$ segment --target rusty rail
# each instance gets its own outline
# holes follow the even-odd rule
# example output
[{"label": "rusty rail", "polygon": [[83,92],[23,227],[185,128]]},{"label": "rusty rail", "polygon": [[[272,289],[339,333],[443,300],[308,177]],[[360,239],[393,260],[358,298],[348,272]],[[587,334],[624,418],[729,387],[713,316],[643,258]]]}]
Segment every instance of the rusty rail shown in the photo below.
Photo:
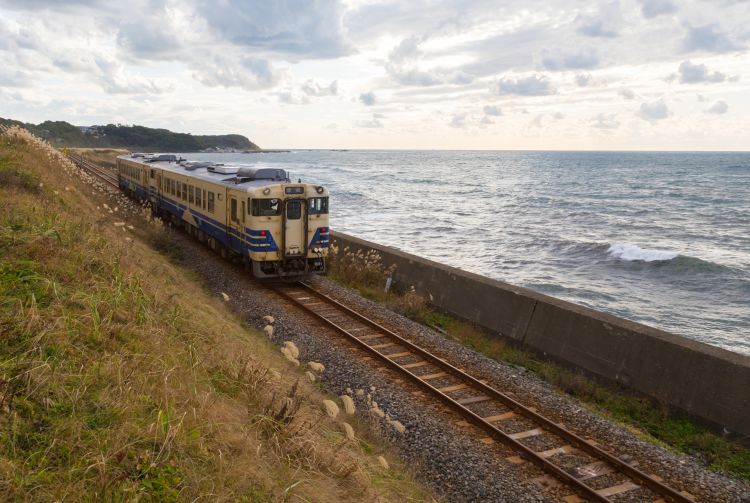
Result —
[{"label": "rusty rail", "polygon": [[[509,396],[480,381],[454,366],[303,282],[290,285],[278,285],[274,287],[275,291],[302,308],[369,353],[377,357],[392,368],[408,376],[410,380],[436,397],[494,438],[508,445],[517,452],[570,486],[579,494],[592,501],[610,502],[609,496],[644,487],[661,497],[663,501],[683,503],[693,501],[687,493],[681,493],[662,483],[658,477],[651,476],[607,452],[562,426],[548,419]],[[515,414],[504,414],[508,418],[518,414],[540,427],[526,432],[535,435],[549,432],[568,443],[564,446],[538,453],[518,440],[524,436],[506,433],[497,423],[504,419],[497,417],[483,417],[468,408],[468,404],[492,400],[508,408]],[[594,480],[598,475],[586,477],[575,475],[578,469],[565,469],[552,463],[549,451],[566,448],[577,449],[602,462],[609,468],[605,473],[616,471],[627,477],[629,482],[598,490],[587,485],[584,480]],[[436,374],[421,377],[409,369],[431,365],[441,370],[441,374],[454,378],[460,385],[439,388],[428,383]],[[363,335],[360,328],[341,326],[347,322],[353,322],[373,330],[375,334]],[[455,390],[470,391],[474,397],[460,399],[449,396]],[[423,363],[398,364],[397,360],[416,355]],[[397,353],[385,354],[378,349],[395,346],[405,349]],[[388,338],[392,343],[369,345],[367,340]],[[335,310],[332,314],[323,314],[321,309],[312,308],[325,303],[325,310]],[[344,317],[343,323],[333,319]]]}]

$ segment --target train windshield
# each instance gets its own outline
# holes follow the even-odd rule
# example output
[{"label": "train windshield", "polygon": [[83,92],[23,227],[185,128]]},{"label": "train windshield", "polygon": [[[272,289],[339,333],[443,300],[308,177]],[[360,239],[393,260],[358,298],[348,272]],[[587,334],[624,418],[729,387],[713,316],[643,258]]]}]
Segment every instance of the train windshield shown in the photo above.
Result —
[{"label": "train windshield", "polygon": [[254,198],[250,200],[248,207],[251,210],[252,216],[275,216],[280,215],[280,200],[275,198],[263,199]]}]

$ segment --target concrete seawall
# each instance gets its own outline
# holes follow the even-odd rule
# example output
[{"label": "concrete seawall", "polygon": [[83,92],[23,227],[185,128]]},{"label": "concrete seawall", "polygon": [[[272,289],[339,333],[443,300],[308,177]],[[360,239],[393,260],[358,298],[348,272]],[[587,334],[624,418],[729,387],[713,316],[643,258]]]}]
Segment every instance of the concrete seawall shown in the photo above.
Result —
[{"label": "concrete seawall", "polygon": [[335,232],[332,239],[338,242],[340,254],[346,246],[352,251],[378,250],[385,266],[395,265],[394,284],[396,288],[415,287],[416,291],[428,297],[434,306],[545,357],[609,382],[619,384],[666,403],[718,429],[727,428],[744,443],[750,443],[750,358],[591,309],[405,253],[393,248]]}]

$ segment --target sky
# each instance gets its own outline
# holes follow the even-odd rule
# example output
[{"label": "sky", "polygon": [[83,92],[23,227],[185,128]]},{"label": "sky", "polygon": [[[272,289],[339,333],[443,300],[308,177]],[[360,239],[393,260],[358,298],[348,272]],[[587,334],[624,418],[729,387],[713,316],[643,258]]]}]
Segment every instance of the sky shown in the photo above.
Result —
[{"label": "sky", "polygon": [[36,123],[49,119],[84,125],[113,123],[136,124],[198,134],[242,133],[264,148],[635,150],[750,150],[750,0],[542,0],[446,0],[442,1],[298,0],[259,1],[239,0],[129,0],[125,2],[90,0],[0,0],[0,116]]}]

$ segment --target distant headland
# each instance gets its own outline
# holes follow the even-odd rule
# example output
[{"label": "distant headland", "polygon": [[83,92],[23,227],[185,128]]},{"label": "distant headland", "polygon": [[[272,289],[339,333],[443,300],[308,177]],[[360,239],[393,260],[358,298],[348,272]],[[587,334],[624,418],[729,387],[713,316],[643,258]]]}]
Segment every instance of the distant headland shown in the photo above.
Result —
[{"label": "distant headland", "polygon": [[182,152],[267,152],[244,136],[238,134],[216,135],[197,135],[173,132],[166,129],[149,128],[144,126],[115,124],[84,126],[76,126],[64,121],[45,121],[39,124],[24,123],[16,120],[0,118],[0,125],[5,126],[17,125],[26,129],[56,146],[100,148],[124,148],[141,151]]}]

